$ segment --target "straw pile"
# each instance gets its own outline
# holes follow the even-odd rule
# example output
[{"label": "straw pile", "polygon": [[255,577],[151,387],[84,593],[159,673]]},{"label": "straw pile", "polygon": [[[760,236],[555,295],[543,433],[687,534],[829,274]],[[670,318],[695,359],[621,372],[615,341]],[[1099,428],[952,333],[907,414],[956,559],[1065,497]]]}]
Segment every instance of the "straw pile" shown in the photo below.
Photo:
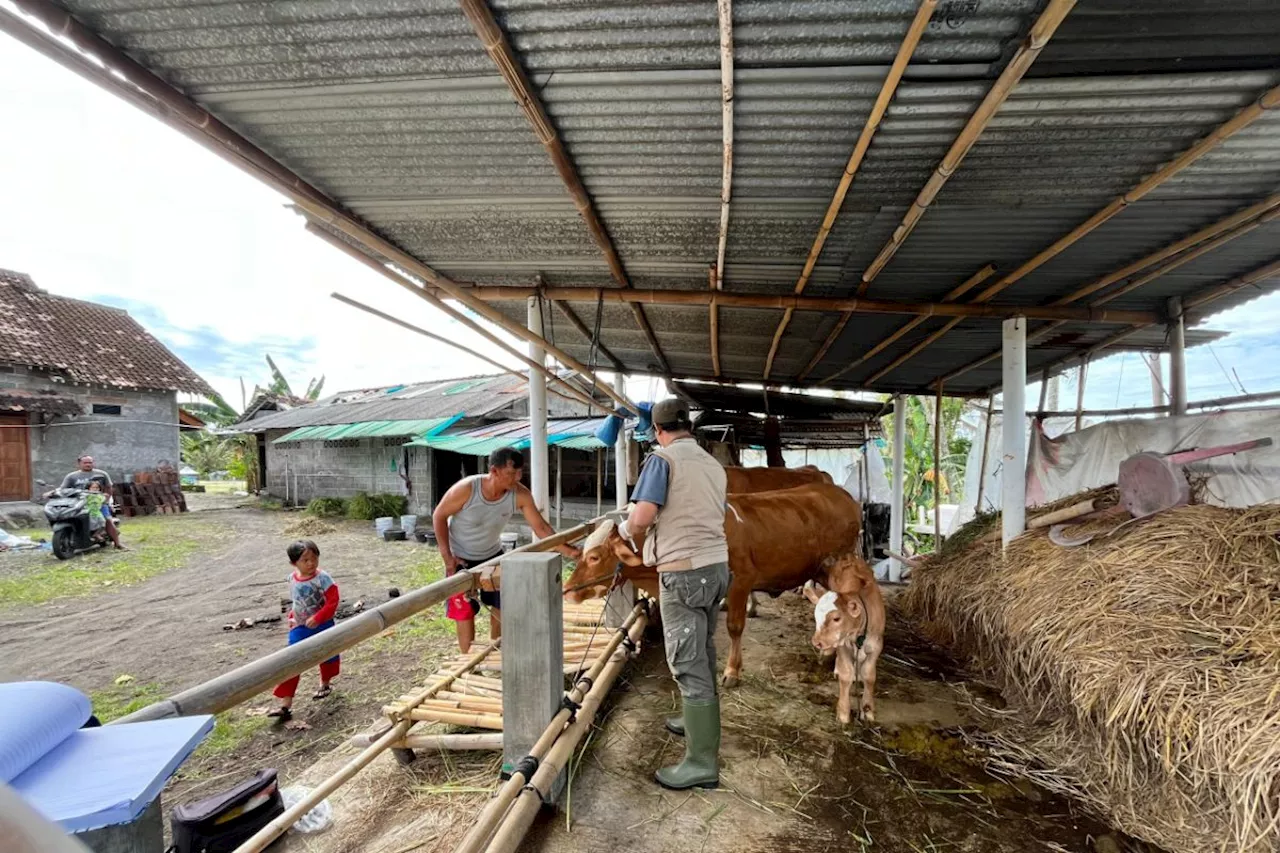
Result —
[{"label": "straw pile", "polygon": [[1117,527],[1114,519],[1093,543],[1073,549],[1057,547],[1040,530],[1018,538],[1003,556],[999,543],[978,542],[919,567],[903,605],[935,639],[951,646],[1000,686],[1010,705],[1009,723],[997,728],[993,742],[1006,767],[1024,771],[1043,783],[1085,800],[1124,831],[1180,852],[1280,850],[1280,523],[1280,507],[1264,506],[1243,510],[1191,505]]},{"label": "straw pile", "polygon": [[282,534],[288,536],[316,536],[330,534],[336,532],[336,527],[317,518],[311,517],[305,517],[288,525],[281,530]]}]

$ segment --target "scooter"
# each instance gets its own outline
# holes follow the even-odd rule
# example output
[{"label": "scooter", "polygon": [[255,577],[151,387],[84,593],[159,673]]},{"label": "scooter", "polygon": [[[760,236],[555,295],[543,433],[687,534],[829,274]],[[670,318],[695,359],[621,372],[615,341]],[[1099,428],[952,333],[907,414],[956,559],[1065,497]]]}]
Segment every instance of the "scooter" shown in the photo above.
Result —
[{"label": "scooter", "polygon": [[111,544],[104,522],[95,528],[92,524],[85,500],[86,490],[71,488],[57,488],[46,494],[47,499],[43,507],[46,518],[52,530],[52,550],[57,559],[66,560],[95,548],[106,547]]}]

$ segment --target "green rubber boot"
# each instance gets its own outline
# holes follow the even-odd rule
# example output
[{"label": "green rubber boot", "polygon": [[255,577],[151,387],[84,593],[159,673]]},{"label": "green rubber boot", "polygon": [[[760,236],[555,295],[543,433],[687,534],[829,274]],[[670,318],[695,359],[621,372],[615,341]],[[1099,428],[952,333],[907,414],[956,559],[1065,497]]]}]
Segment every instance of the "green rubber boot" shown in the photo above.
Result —
[{"label": "green rubber boot", "polygon": [[685,736],[685,725],[683,716],[668,718],[665,722],[665,729],[671,733],[681,737]]},{"label": "green rubber boot", "polygon": [[655,772],[655,780],[666,789],[681,790],[695,787],[706,788],[718,787],[718,758],[721,736],[719,700],[707,702],[684,701],[684,722],[686,742],[686,751],[683,761],[676,765],[662,768]]}]

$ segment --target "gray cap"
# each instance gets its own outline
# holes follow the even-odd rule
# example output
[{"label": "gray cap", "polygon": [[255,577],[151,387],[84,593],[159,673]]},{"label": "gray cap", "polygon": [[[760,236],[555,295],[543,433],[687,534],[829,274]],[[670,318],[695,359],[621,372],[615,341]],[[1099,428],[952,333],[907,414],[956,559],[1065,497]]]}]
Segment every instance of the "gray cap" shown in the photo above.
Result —
[{"label": "gray cap", "polygon": [[651,414],[651,419],[653,424],[666,430],[677,429],[687,429],[691,423],[688,405],[684,401],[674,398],[667,398],[656,403],[653,407]]}]

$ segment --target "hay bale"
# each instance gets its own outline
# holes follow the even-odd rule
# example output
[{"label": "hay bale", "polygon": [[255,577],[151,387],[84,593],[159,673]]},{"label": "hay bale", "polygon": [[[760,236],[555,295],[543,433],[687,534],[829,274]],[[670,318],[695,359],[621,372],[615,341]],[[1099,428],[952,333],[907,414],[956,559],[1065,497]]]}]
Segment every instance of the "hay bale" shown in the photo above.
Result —
[{"label": "hay bale", "polygon": [[334,533],[337,528],[333,525],[314,517],[305,517],[282,528],[282,535],[304,537],[316,536]]},{"label": "hay bale", "polygon": [[1125,831],[1179,852],[1280,850],[1280,534],[1280,508],[1268,505],[1243,510],[1191,505],[1124,525],[1080,548],[1058,548],[1040,531],[1017,538],[1003,554],[999,543],[979,542],[919,567],[902,604],[935,639],[951,645],[1000,686],[1016,715],[993,744],[1011,766],[1030,771],[1038,780],[1086,800]]}]

